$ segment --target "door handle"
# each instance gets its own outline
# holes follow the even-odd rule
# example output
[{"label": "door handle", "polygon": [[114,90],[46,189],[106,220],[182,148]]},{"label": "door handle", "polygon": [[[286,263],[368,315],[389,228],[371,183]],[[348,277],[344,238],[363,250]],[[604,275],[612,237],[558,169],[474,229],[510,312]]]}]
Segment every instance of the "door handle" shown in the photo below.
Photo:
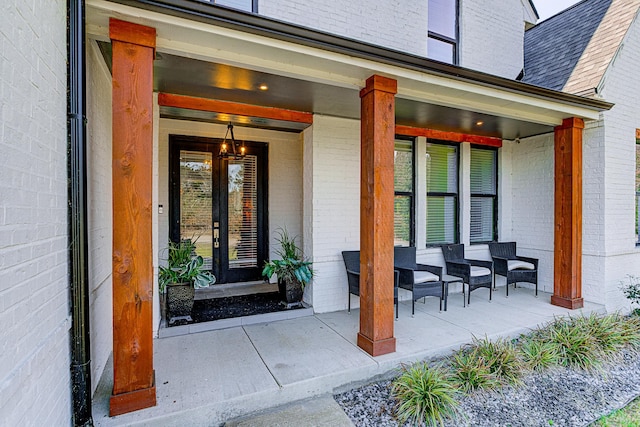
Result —
[{"label": "door handle", "polygon": [[213,229],[214,247],[215,248],[219,248],[219,227],[218,229],[217,227]]}]

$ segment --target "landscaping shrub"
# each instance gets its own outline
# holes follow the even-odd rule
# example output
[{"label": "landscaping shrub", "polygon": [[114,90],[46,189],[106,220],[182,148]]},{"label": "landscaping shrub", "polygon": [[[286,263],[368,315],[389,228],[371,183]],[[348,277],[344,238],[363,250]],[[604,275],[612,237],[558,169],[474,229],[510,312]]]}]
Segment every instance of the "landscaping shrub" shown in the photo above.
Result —
[{"label": "landscaping shrub", "polygon": [[627,299],[631,300],[632,307],[635,305],[639,307],[634,309],[633,313],[640,316],[640,277],[629,275],[627,277],[627,281],[620,282],[620,288]]},{"label": "landscaping shrub", "polygon": [[464,348],[454,354],[451,363],[451,367],[454,379],[458,388],[465,393],[470,393],[482,389],[491,389],[499,386],[500,382],[496,375],[490,371],[489,363],[478,355],[474,348]]},{"label": "landscaping shrub", "polygon": [[548,340],[557,346],[559,355],[559,363],[563,366],[583,369],[587,370],[595,368],[599,366],[603,355],[597,342],[590,334],[589,330],[581,327],[580,322],[573,318],[558,319],[551,324],[542,332],[542,336],[546,336]]},{"label": "landscaping shrub", "polygon": [[541,371],[559,365],[559,352],[557,344],[544,339],[537,335],[532,335],[530,336],[522,336],[519,348],[525,367],[534,371]]},{"label": "landscaping shrub", "polygon": [[450,379],[449,374],[446,370],[440,367],[428,367],[427,363],[423,362],[410,365],[402,365],[401,375],[392,382],[391,389],[392,396],[396,401],[395,414],[402,425],[408,421],[415,425],[424,422],[426,426],[444,425],[446,420],[456,418],[458,402],[456,398],[457,392]]}]

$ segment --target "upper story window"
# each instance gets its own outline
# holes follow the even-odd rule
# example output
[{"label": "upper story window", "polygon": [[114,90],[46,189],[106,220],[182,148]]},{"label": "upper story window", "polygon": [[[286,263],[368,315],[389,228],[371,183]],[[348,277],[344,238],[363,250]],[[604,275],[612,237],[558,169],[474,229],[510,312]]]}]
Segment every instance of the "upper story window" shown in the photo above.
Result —
[{"label": "upper story window", "polygon": [[431,59],[451,64],[458,64],[458,0],[429,0],[428,5],[428,33],[427,56]]},{"label": "upper story window", "polygon": [[495,241],[497,236],[497,151],[492,148],[480,148],[472,147],[470,158],[470,205],[471,209],[470,218],[470,243],[483,243]]},{"label": "upper story window", "polygon": [[459,148],[458,144],[439,143],[428,141],[426,151],[427,184],[426,205],[427,218],[426,225],[426,242],[427,246],[443,244],[457,243],[459,234],[458,225],[458,202],[459,186],[458,182],[459,170]]},{"label": "upper story window", "polygon": [[413,144],[413,140],[406,140],[400,139],[395,141],[394,152],[394,245],[399,246],[415,246],[414,234],[414,165]]},{"label": "upper story window", "polygon": [[248,12],[252,12],[257,13],[257,0],[200,0],[207,3],[211,3],[232,8]]}]

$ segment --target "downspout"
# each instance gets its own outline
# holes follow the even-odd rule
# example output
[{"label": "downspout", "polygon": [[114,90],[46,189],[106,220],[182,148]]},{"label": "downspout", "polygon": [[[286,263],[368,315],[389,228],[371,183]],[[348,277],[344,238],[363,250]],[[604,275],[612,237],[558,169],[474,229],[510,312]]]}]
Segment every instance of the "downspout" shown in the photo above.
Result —
[{"label": "downspout", "polygon": [[72,319],[71,338],[71,381],[73,405],[73,426],[93,426],[91,406],[90,341],[89,314],[87,223],[87,194],[86,131],[85,38],[85,0],[68,0],[67,6],[68,32],[68,101],[68,195],[70,295],[70,302]]}]

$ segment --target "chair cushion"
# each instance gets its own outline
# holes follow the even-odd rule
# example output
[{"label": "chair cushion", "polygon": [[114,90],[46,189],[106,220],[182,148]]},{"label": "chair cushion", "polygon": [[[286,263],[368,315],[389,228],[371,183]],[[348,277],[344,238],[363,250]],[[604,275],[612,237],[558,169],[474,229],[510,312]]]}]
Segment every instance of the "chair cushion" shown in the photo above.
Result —
[{"label": "chair cushion", "polygon": [[491,272],[488,268],[484,267],[476,266],[471,266],[470,269],[470,275],[471,277],[475,277],[489,275],[491,274]]},{"label": "chair cushion", "polygon": [[430,272],[426,271],[414,271],[414,284],[429,282],[435,282],[439,281],[439,280],[438,276]]},{"label": "chair cushion", "polygon": [[533,264],[529,262],[518,260],[509,260],[507,261],[508,265],[508,270],[510,271],[516,269],[521,269],[534,270],[535,268],[534,264]]}]

